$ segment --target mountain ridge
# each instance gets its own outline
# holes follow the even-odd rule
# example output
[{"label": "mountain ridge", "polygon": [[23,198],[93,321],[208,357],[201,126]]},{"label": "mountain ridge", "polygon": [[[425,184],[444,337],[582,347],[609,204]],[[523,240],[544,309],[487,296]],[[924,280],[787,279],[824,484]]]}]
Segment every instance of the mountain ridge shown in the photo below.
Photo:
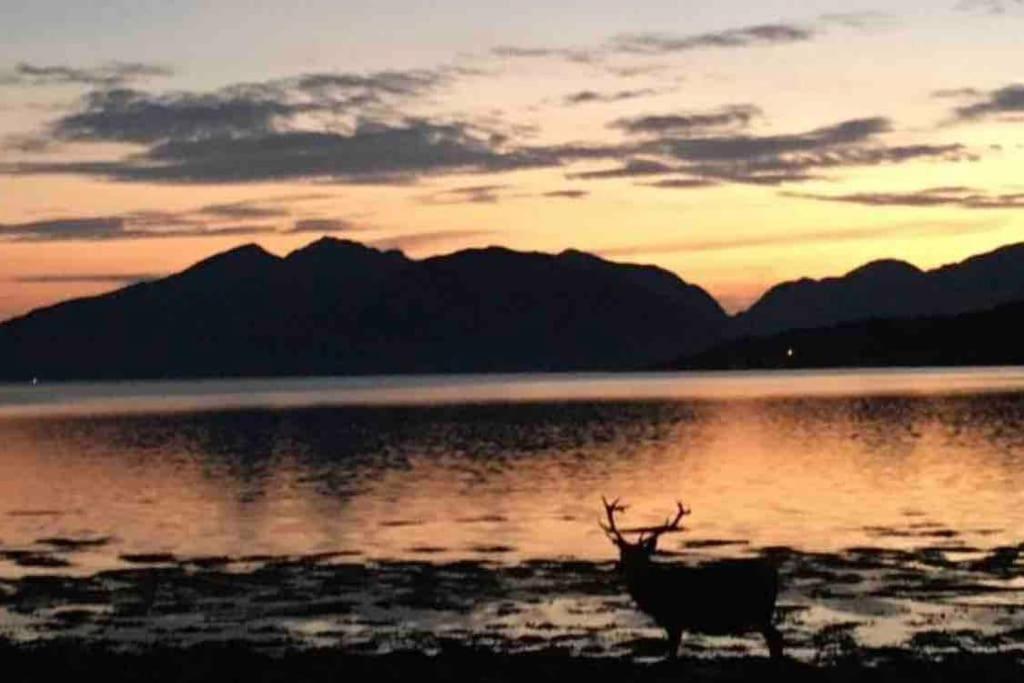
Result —
[{"label": "mountain ridge", "polygon": [[416,260],[395,249],[383,250],[354,241],[323,237],[279,257],[252,242],[212,255],[172,275],[105,294],[61,302],[0,323],[0,379],[55,378],[117,378],[446,372],[620,370],[670,365],[700,354],[736,352],[749,339],[764,339],[795,330],[829,330],[860,322],[950,317],[1024,300],[1024,243],[1010,245],[927,271],[895,258],[874,260],[837,277],[788,281],[770,288],[750,309],[730,318],[709,293],[658,266],[615,262],[573,248],[554,254],[495,246],[469,249]]},{"label": "mountain ridge", "polygon": [[355,242],[325,238],[278,257],[255,245],[243,245],[200,261],[178,273],[102,295],[64,302],[0,324],[0,377],[11,379],[42,377],[66,379],[278,375],[627,369],[641,361],[673,358],[680,348],[702,349],[717,341],[729,317],[707,292],[656,266],[634,266],[570,252],[556,255],[491,247],[414,260],[395,250],[378,250]]},{"label": "mountain ridge", "polygon": [[840,276],[817,279],[803,278],[774,285],[747,309],[734,316],[728,335],[733,338],[766,336],[791,329],[810,329],[827,327],[860,320],[952,315],[989,308],[1024,298],[1024,243],[1015,243],[928,270],[922,270],[902,260],[884,259],[869,262]]}]

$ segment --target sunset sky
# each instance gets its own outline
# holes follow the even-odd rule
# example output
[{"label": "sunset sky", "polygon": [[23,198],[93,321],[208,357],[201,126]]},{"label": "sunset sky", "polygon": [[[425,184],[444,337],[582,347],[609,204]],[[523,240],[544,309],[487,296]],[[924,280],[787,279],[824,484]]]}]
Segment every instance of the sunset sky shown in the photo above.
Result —
[{"label": "sunset sky", "polygon": [[641,1],[473,3],[454,0],[380,0],[364,3],[170,0],[4,0],[0,19],[0,320],[68,297],[92,294],[176,271],[214,252],[251,241],[281,255],[324,234],[399,249],[417,257],[494,244],[551,253],[574,247],[617,260],[658,264],[707,289],[730,310],[739,310],[780,280],[840,274],[874,258],[895,257],[929,268],[1024,238],[1024,0],[908,0],[898,3],[827,0]]}]

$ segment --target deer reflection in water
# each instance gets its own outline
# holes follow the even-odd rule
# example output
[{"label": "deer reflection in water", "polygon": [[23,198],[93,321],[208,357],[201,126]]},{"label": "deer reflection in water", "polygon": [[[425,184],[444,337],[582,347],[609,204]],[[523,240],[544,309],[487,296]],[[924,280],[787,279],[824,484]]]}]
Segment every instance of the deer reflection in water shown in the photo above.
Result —
[{"label": "deer reflection in water", "polygon": [[[665,533],[683,531],[679,523],[690,511],[678,502],[675,518],[659,526],[625,529],[617,529],[615,514],[627,510],[617,499],[610,503],[603,498],[607,522],[600,525],[620,553],[619,568],[624,577],[629,594],[639,609],[651,617],[668,635],[668,658],[676,658],[683,631],[715,635],[737,634],[755,631],[763,634],[772,659],[781,658],[783,651],[783,638],[773,623],[778,587],[778,573],[776,567],[764,559],[742,559],[718,561],[691,567],[654,561],[658,539]],[[634,544],[626,540],[622,533],[635,533],[639,536]]]}]

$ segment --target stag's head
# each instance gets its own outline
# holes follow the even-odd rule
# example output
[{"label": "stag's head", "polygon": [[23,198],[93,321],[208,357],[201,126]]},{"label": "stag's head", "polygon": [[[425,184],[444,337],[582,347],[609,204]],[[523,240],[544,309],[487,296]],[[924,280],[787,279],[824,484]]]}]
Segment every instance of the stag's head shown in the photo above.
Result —
[{"label": "stag's head", "polygon": [[[609,539],[620,550],[620,561],[622,568],[627,570],[648,562],[657,549],[657,543],[661,535],[666,533],[682,531],[681,522],[682,518],[691,512],[677,501],[677,510],[674,518],[666,520],[663,525],[626,529],[619,529],[616,524],[615,513],[626,511],[626,506],[619,503],[619,499],[609,502],[602,496],[607,522],[598,522]],[[638,534],[636,542],[630,542],[623,536],[624,532]]]}]

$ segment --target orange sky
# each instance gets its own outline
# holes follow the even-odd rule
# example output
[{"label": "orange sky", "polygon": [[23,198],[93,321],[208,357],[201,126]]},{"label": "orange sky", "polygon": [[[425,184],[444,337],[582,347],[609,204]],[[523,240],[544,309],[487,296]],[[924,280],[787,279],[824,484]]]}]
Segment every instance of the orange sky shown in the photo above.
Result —
[{"label": "orange sky", "polygon": [[[0,319],[58,300],[109,290],[134,279],[170,273],[218,250],[253,241],[281,254],[326,234],[402,249],[414,257],[491,244],[547,251],[578,247],[615,260],[656,263],[705,288],[731,310],[739,310],[780,280],[840,274],[874,258],[895,257],[929,268],[1019,240],[1024,236],[1021,121],[1024,116],[1024,86],[1017,85],[1021,11],[976,3],[934,11],[910,2],[899,16],[818,0],[793,17],[774,1],[757,7],[734,1],[680,19],[659,3],[642,4],[627,18],[594,18],[553,31],[568,6],[535,7],[501,31],[477,16],[459,18],[458,3],[444,1],[423,30],[396,45],[371,45],[366,36],[386,35],[383,13],[358,17],[372,25],[346,43],[298,30],[330,21],[343,34],[342,17],[310,2],[289,18],[267,11],[245,16],[271,47],[244,61],[221,55],[239,35],[182,48],[180,31],[201,35],[242,16],[231,11],[154,9],[103,18],[110,41],[85,40],[71,21],[45,34],[48,1],[14,19],[14,33],[41,35],[38,45],[14,34],[0,46]],[[386,6],[416,12],[400,0]]]}]

